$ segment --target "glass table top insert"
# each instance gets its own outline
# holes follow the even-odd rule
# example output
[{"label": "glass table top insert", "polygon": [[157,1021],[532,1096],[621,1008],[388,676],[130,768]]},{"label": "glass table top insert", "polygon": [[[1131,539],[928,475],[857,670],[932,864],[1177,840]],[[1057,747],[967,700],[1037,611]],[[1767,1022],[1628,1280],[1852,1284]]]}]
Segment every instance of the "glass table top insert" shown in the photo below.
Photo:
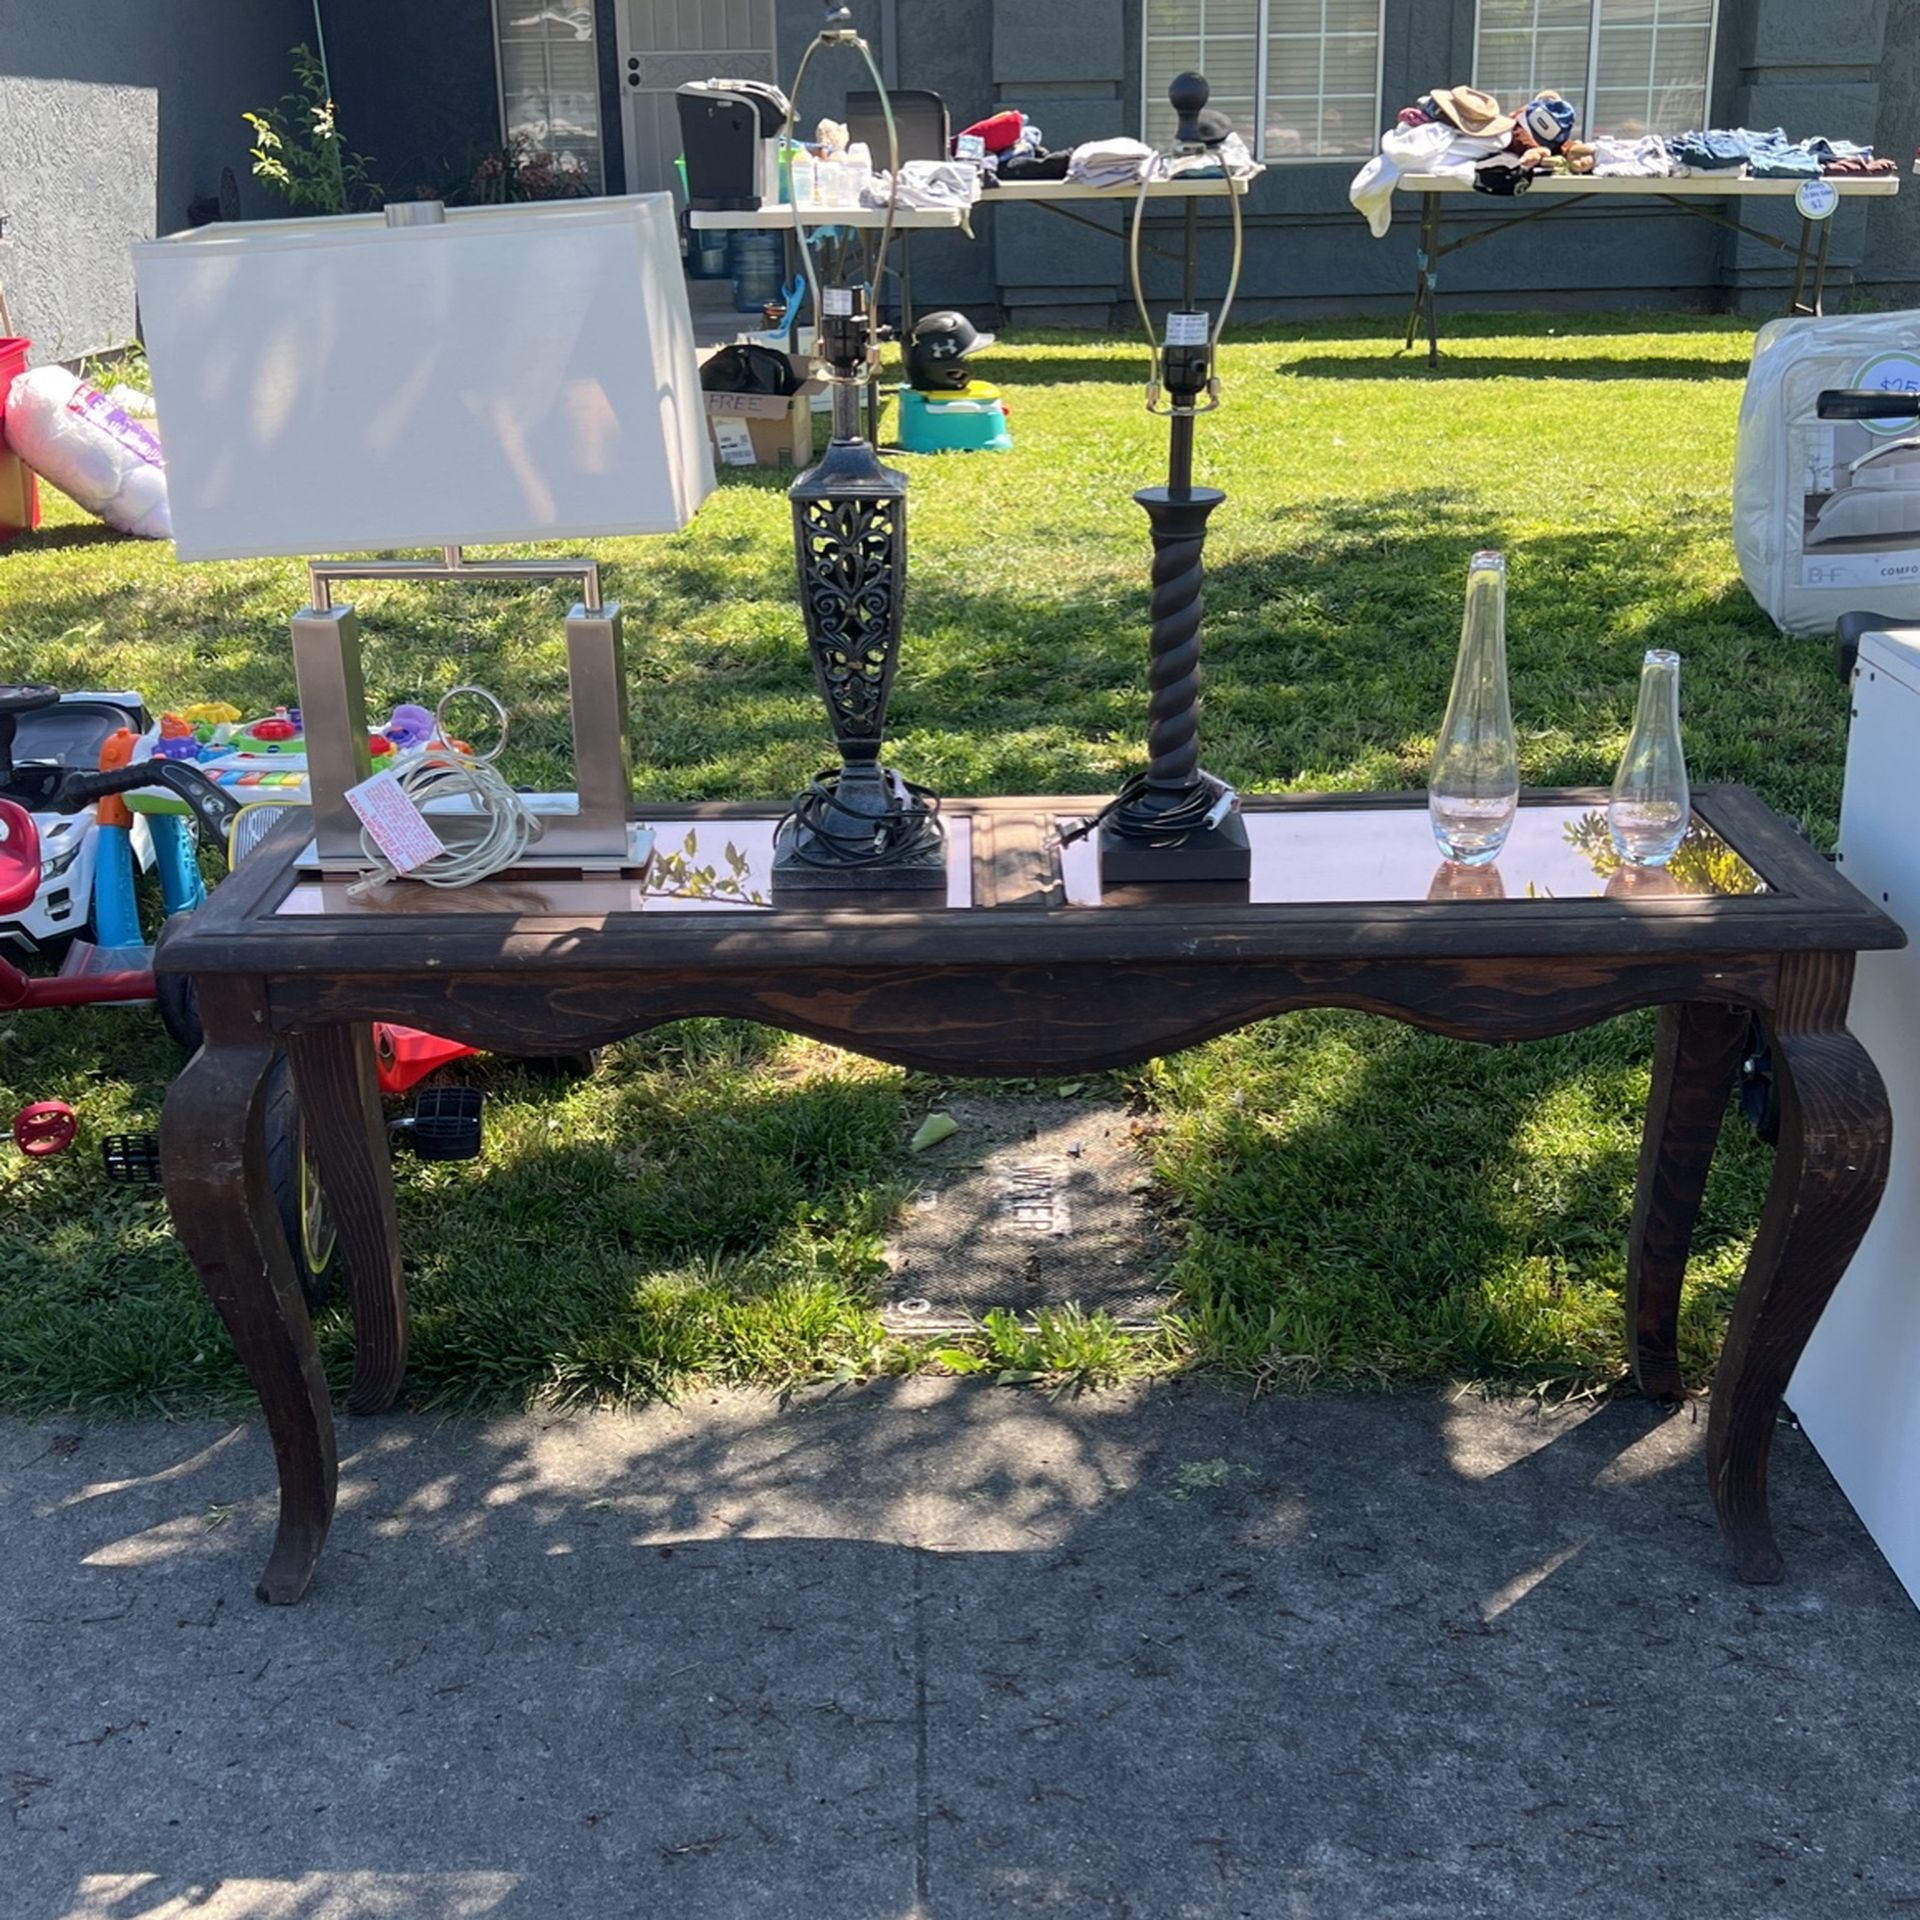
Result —
[{"label": "glass table top insert", "polygon": [[[1680,850],[1666,869],[1636,869],[1619,861],[1609,842],[1603,806],[1524,803],[1498,861],[1473,869],[1442,861],[1422,806],[1252,808],[1244,815],[1254,855],[1250,890],[1195,889],[1191,899],[1285,905],[1612,899],[1643,901],[1751,895],[1768,891],[1762,877],[1697,815]],[[431,896],[430,910],[584,920],[615,914],[764,911],[774,906],[771,867],[777,816],[657,821],[653,863],[644,875],[530,873]],[[973,821],[962,799],[949,803],[943,816],[949,839],[947,891],[863,899],[857,894],[782,896],[780,907],[798,911],[847,908],[965,910],[975,906]],[[397,882],[355,897],[350,876],[300,877],[275,910],[280,916],[375,916],[422,911],[429,890]],[[1165,905],[1181,898],[1183,888],[1131,889],[1108,901],[1101,895],[1097,840],[1091,835],[1054,849],[1069,907]],[[1056,834],[1079,823],[1081,814],[1057,814],[1050,821]],[[1026,820],[1046,819],[1041,800]]]},{"label": "glass table top insert", "polygon": [[[1702,898],[1766,892],[1763,878],[1696,814],[1683,845],[1666,869],[1635,868],[1619,860],[1608,837],[1604,806],[1523,803],[1498,860],[1472,869],[1446,862],[1439,853],[1424,806],[1250,810],[1244,814],[1254,859],[1248,899],[1253,904],[1314,904],[1505,900]],[[1060,858],[1068,904],[1103,905],[1095,835],[1064,844]],[[1063,829],[1079,824],[1070,814],[1056,822]],[[1129,905],[1141,897],[1131,890],[1122,897]]]},{"label": "glass table top insert", "polygon": [[[636,823],[656,833],[652,863],[643,875],[557,873],[521,875],[439,892],[430,905],[438,912],[504,913],[539,918],[597,917],[615,913],[687,913],[767,909],[773,905],[771,875],[778,816]],[[301,878],[276,910],[287,917],[419,912],[428,889],[398,881],[354,897],[352,875]],[[887,896],[886,905],[962,909],[972,906],[972,821],[958,809],[943,816],[948,840],[947,891]],[[803,908],[850,905],[856,896],[810,897],[804,893],[783,898],[780,905]]]}]

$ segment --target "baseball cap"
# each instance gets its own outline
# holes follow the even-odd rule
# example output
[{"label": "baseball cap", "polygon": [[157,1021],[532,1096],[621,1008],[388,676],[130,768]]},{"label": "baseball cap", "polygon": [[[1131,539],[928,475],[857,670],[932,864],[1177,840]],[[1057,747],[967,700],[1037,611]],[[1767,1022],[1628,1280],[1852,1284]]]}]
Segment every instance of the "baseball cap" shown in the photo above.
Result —
[{"label": "baseball cap", "polygon": [[1556,93],[1542,92],[1523,107],[1519,116],[1520,125],[1536,144],[1555,152],[1575,133],[1576,119],[1572,107]]}]

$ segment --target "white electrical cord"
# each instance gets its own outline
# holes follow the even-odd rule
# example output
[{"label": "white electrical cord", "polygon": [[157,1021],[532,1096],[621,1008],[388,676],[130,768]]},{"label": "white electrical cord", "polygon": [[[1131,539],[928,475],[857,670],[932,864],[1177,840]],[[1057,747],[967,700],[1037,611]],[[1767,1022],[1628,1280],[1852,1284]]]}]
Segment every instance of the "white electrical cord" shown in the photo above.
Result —
[{"label": "white electrical cord", "polygon": [[[388,769],[414,806],[425,814],[427,801],[465,798],[469,806],[437,815],[440,822],[480,820],[481,832],[410,870],[404,877],[446,889],[474,884],[519,863],[544,832],[544,823],[494,768],[508,737],[508,715],[499,699],[485,688],[465,683],[449,689],[435,708],[435,734],[421,747],[401,754]],[[478,755],[457,746],[445,723],[445,708],[459,695],[471,695],[489,704],[499,719],[499,738],[489,752]],[[364,827],[361,836],[362,853],[373,869],[348,890],[357,897],[401,876]]]}]

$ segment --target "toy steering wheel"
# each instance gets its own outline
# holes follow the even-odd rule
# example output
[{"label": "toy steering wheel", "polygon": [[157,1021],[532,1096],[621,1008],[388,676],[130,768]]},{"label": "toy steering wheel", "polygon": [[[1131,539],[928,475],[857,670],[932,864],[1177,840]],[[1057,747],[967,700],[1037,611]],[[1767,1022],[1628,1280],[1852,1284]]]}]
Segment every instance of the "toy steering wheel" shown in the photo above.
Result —
[{"label": "toy steering wheel", "polygon": [[33,900],[40,886],[41,864],[38,835],[32,816],[15,802],[0,799],[0,914],[15,912]]}]

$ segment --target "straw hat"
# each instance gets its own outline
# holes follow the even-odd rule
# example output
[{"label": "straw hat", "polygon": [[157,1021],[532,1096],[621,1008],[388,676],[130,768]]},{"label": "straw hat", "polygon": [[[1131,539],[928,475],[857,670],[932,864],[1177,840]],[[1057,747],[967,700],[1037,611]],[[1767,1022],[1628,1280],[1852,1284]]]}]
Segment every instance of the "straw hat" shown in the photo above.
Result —
[{"label": "straw hat", "polygon": [[1464,133],[1491,138],[1504,138],[1512,132],[1516,124],[1514,116],[1501,113],[1496,99],[1488,93],[1471,87],[1435,88],[1432,97],[1441,114]]}]

